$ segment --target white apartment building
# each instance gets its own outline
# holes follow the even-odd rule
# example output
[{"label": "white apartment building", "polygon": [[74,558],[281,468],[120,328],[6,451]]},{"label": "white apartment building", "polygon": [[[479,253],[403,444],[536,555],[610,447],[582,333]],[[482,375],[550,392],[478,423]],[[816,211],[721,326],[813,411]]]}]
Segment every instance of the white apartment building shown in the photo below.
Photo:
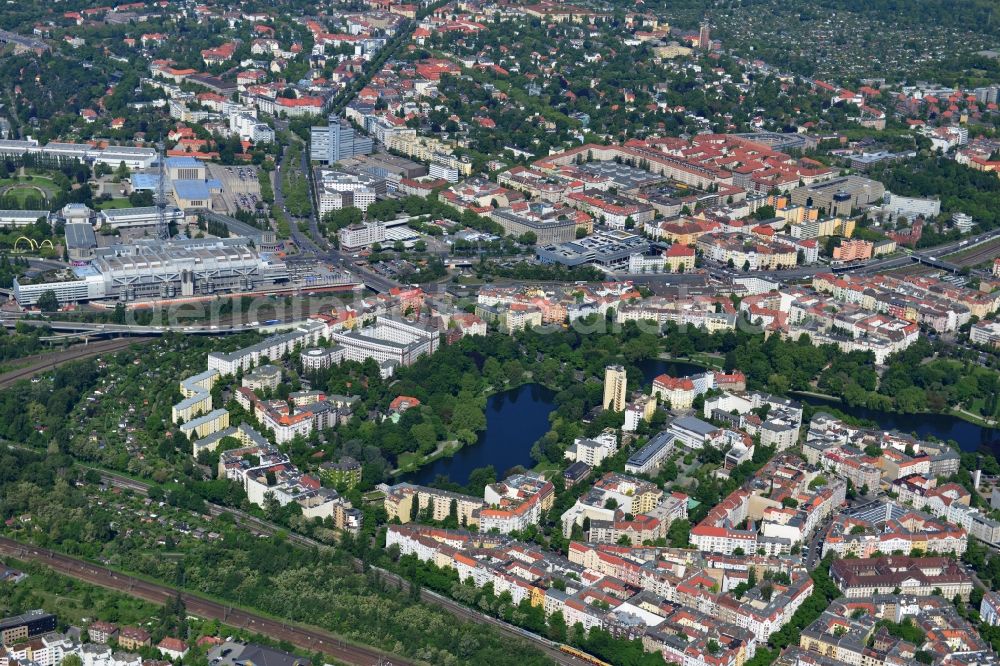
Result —
[{"label": "white apartment building", "polygon": [[247,108],[238,107],[230,110],[229,115],[229,121],[230,131],[239,136],[241,140],[250,141],[256,144],[261,143],[273,143],[275,139],[275,131],[265,123],[261,122],[256,116],[256,110]]},{"label": "white apartment building", "polygon": [[614,455],[618,451],[617,436],[613,431],[608,430],[593,438],[577,438],[571,446],[563,454],[569,460],[583,462],[592,467],[600,465],[605,459]]},{"label": "white apartment building", "polygon": [[986,624],[993,626],[1000,625],[1000,593],[992,591],[987,591],[983,597],[980,609],[980,616],[982,621]]},{"label": "white apartment building", "polygon": [[994,545],[1000,544],[1000,522],[991,519],[979,511],[959,502],[952,502],[949,506],[945,519],[949,522],[965,528],[969,535],[987,543]]},{"label": "white apartment building", "polygon": [[351,251],[365,248],[377,243],[383,243],[386,239],[386,233],[385,224],[380,221],[356,224],[340,229],[338,235],[341,250]]},{"label": "white apartment building", "polygon": [[343,361],[344,349],[339,344],[331,347],[325,348],[316,347],[303,350],[300,355],[300,359],[304,370],[308,372],[312,372],[328,368]]},{"label": "white apartment building", "polygon": [[305,438],[313,432],[313,420],[310,414],[300,413],[292,415],[283,415],[270,410],[262,410],[258,415],[262,426],[273,432],[276,444],[288,443],[298,436]]},{"label": "white apartment building", "polygon": [[77,649],[73,641],[62,634],[53,632],[26,641],[4,647],[0,646],[0,660],[4,657],[11,661],[17,660],[23,663],[31,663],[40,666],[58,666],[66,655],[76,653]]},{"label": "white apartment building", "polygon": [[991,345],[996,346],[1000,345],[1000,322],[992,321],[983,321],[973,325],[970,330],[970,341],[976,344]]},{"label": "white apartment building", "polygon": [[317,186],[317,195],[319,212],[321,216],[328,212],[348,207],[354,207],[366,212],[368,206],[375,202],[377,195],[385,193],[385,182],[366,174],[356,174],[324,169],[320,171]]},{"label": "white apartment building", "polygon": [[278,360],[287,353],[292,353],[298,347],[314,346],[321,339],[328,337],[326,325],[318,321],[308,321],[300,326],[294,331],[273,336],[261,342],[233,352],[209,352],[207,359],[208,368],[218,370],[221,375],[235,375],[238,370],[246,371],[261,364],[262,362]]},{"label": "white apartment building", "polygon": [[241,381],[241,385],[253,391],[259,390],[276,389],[281,382],[282,378],[282,372],[280,367],[269,364],[264,364],[244,376]]},{"label": "white apartment building", "polygon": [[321,216],[329,212],[346,208],[356,208],[364,212],[377,198],[375,191],[363,189],[349,191],[323,190],[318,193],[318,209]]},{"label": "white apartment building", "polygon": [[895,223],[897,217],[903,216],[911,220],[919,216],[929,219],[936,217],[940,214],[941,206],[940,200],[914,197],[907,197],[887,192],[884,197],[883,211],[890,216],[889,222]]},{"label": "white apartment building", "polygon": [[356,330],[331,332],[329,337],[343,347],[343,359],[362,362],[372,357],[377,363],[392,362],[407,366],[415,362],[421,355],[433,353],[438,348],[440,337],[437,331],[424,329],[418,325],[388,318],[378,318],[374,324]]},{"label": "white apartment building", "polygon": [[479,531],[484,532],[496,531],[503,534],[526,529],[529,525],[537,524],[540,519],[542,511],[550,508],[554,500],[554,486],[537,473],[514,474],[501,482],[486,486],[484,493],[485,507],[480,510],[479,523]]}]

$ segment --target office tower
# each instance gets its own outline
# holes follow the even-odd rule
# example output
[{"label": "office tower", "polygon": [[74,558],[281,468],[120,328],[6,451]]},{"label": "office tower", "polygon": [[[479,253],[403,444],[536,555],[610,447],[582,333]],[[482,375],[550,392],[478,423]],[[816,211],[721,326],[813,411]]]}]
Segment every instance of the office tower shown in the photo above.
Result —
[{"label": "office tower", "polygon": [[361,135],[350,124],[331,114],[327,126],[315,126],[311,128],[310,154],[312,161],[330,164],[358,155],[369,154],[373,151],[373,142],[371,138]]}]

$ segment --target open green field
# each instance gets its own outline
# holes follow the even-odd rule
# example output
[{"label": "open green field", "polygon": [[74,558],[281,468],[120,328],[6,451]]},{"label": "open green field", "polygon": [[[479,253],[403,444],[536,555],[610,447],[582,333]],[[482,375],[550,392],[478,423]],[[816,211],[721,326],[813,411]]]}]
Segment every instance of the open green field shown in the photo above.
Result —
[{"label": "open green field", "polygon": [[[11,186],[0,191],[0,200],[7,202],[13,202],[17,209],[47,209],[48,203],[51,197],[51,193],[46,188],[26,183]],[[3,205],[11,205],[11,203],[6,203]],[[27,204],[31,204],[30,208]]]},{"label": "open green field", "polygon": [[44,174],[30,173],[26,177],[14,176],[6,178],[0,178],[0,187],[24,183],[33,184],[53,189],[57,189],[55,182],[50,176]]},{"label": "open green field", "polygon": [[19,185],[8,189],[4,192],[4,196],[12,198],[22,205],[29,201],[33,201],[44,202],[47,198],[43,189],[35,187],[23,185]]},{"label": "open green field", "polygon": [[3,207],[32,210],[47,210],[51,202],[58,193],[60,189],[52,179],[46,176],[38,175],[32,175],[24,178],[17,177],[0,179],[0,200]]},{"label": "open green field", "polygon": [[100,203],[95,207],[99,210],[106,210],[128,208],[132,206],[128,198],[115,198]]}]

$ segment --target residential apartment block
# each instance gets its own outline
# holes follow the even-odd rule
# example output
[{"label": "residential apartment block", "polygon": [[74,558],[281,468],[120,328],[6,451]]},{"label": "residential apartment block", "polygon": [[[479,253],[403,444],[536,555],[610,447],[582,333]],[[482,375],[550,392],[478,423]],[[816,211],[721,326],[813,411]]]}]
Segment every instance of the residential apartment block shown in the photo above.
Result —
[{"label": "residential apartment block", "polygon": [[385,497],[384,504],[389,520],[397,519],[402,523],[409,523],[422,513],[429,511],[432,518],[439,521],[448,518],[454,509],[456,518],[461,525],[479,525],[480,513],[486,505],[484,501],[478,498],[433,488],[404,483],[384,487]]},{"label": "residential apartment block", "polygon": [[876,595],[900,593],[917,596],[936,594],[950,600],[956,595],[967,600],[973,586],[972,580],[961,565],[951,559],[940,557],[884,556],[866,559],[837,559],[831,564],[830,574],[833,581],[847,598],[870,598]]},{"label": "residential apartment block", "polygon": [[555,497],[555,487],[541,475],[529,472],[511,476],[501,482],[488,485],[484,492],[484,506],[479,513],[479,529],[483,532],[495,531],[504,534],[525,529],[530,525],[538,523],[542,512],[551,508]]}]

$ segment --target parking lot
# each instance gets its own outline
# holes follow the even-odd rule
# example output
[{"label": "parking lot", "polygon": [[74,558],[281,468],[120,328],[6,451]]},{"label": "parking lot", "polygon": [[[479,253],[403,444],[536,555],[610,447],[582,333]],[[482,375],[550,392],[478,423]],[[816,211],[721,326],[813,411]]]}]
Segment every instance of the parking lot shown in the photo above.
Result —
[{"label": "parking lot", "polygon": [[229,215],[239,209],[252,210],[265,206],[260,197],[260,190],[256,166],[226,166],[215,164],[208,164],[210,177],[219,181],[223,187],[222,198]]}]

